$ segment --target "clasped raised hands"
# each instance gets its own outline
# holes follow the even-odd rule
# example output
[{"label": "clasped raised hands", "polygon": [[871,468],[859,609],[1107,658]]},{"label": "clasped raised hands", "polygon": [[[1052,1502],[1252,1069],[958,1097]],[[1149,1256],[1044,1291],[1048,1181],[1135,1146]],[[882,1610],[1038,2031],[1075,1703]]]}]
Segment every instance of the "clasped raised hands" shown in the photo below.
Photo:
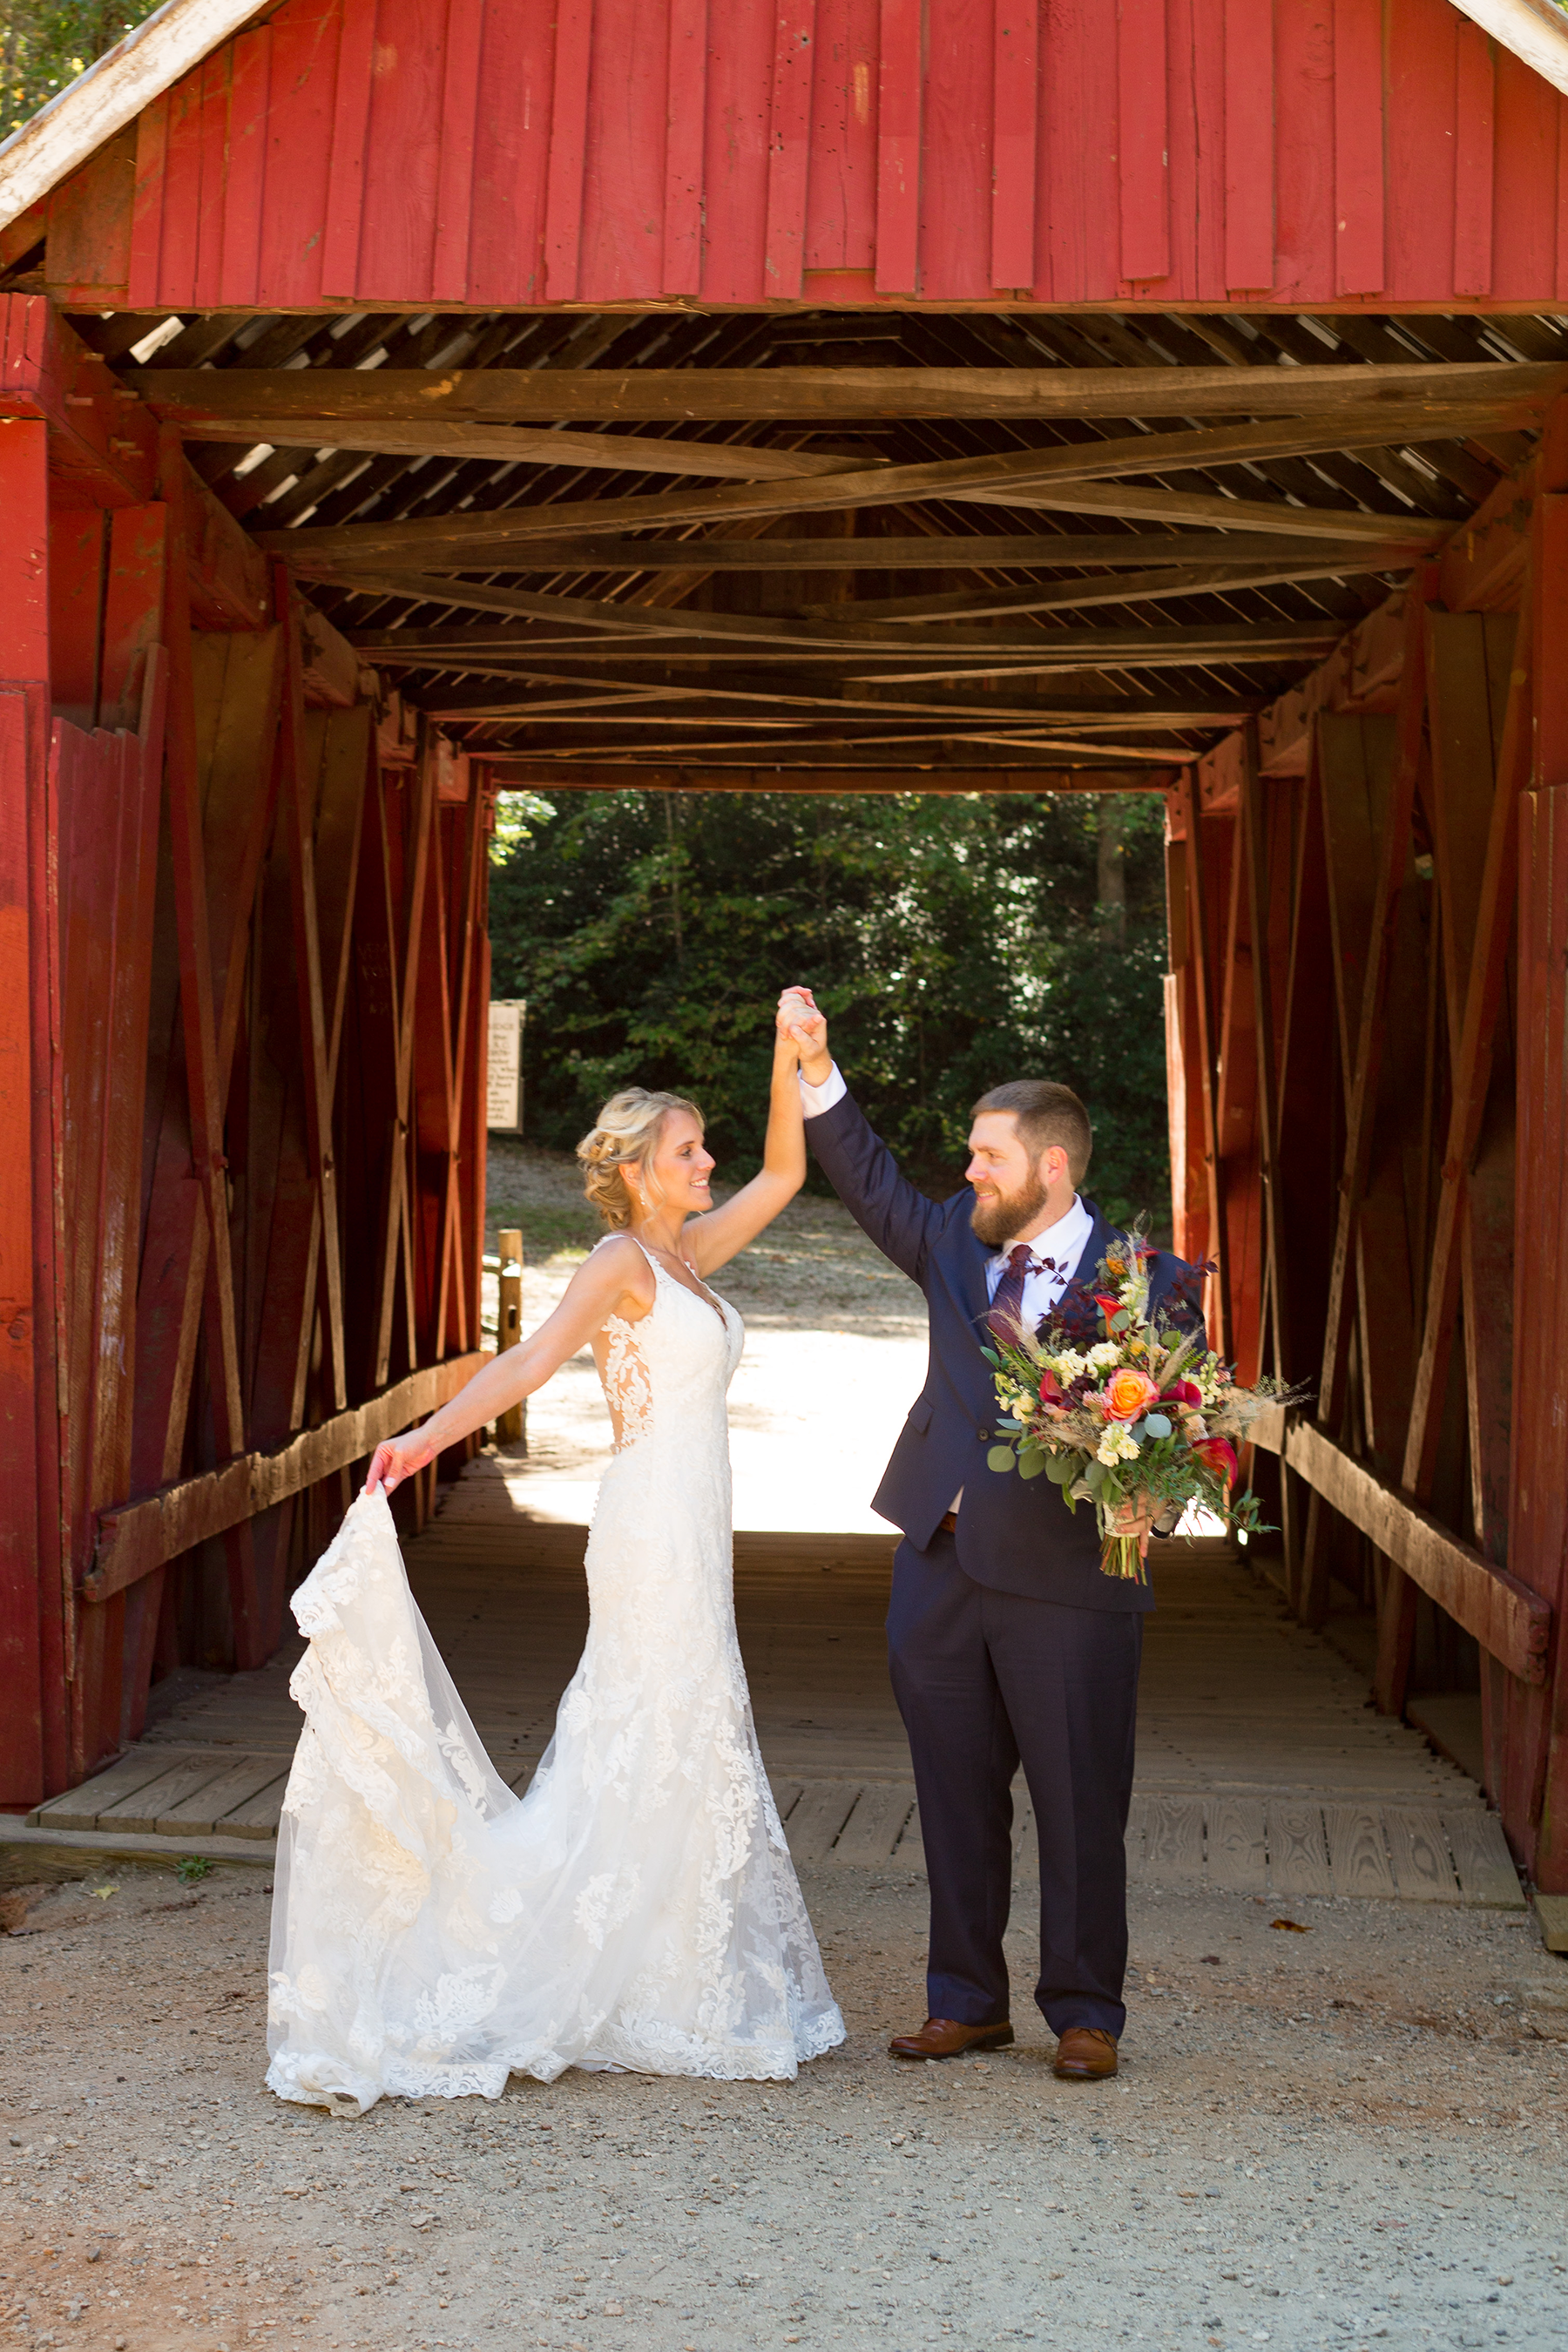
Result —
[{"label": "clasped raised hands", "polygon": [[793,984],[782,992],[777,1007],[776,1024],[778,1034],[795,1042],[804,1074],[810,1083],[821,1083],[831,1068],[826,1017],[816,1005],[812,991],[804,984]]}]

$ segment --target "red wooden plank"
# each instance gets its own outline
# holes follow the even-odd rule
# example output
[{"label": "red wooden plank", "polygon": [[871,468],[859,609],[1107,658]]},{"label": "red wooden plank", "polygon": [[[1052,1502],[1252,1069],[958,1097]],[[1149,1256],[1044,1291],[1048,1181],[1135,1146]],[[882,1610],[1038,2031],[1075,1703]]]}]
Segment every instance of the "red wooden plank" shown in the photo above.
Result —
[{"label": "red wooden plank", "polygon": [[264,307],[310,309],[321,299],[322,240],[325,227],[334,110],[340,0],[289,0],[269,21],[272,37],[270,88],[258,298]]},{"label": "red wooden plank", "polygon": [[767,187],[768,110],[765,100],[773,50],[773,20],[764,7],[746,10],[710,8],[705,135],[703,299],[716,303],[759,302],[765,296],[763,266]]},{"label": "red wooden plank", "polygon": [[7,1142],[0,1160],[0,1803],[19,1804],[66,1785],[66,1699],[60,1604],[58,1454],[56,1413],[54,1168],[50,1086],[50,844],[47,795],[47,451],[45,424],[13,421],[0,436],[0,505],[7,524],[0,558],[0,1109]]},{"label": "red wooden plank", "polygon": [[156,307],[184,310],[194,307],[195,299],[198,239],[201,222],[201,181],[203,131],[203,67],[198,66],[174,85],[169,93],[168,135],[163,164],[163,222],[156,293]]},{"label": "red wooden plank", "polygon": [[1375,863],[1367,968],[1361,992],[1353,1078],[1347,1112],[1347,1134],[1317,1412],[1323,1428],[1337,1430],[1344,1401],[1351,1320],[1354,1301],[1352,1263],[1371,1154],[1384,1038],[1384,1003],[1405,872],[1425,719],[1425,574],[1418,574],[1408,591],[1393,785]]},{"label": "red wooden plank", "polygon": [[1167,282],[1173,300],[1218,302],[1225,300],[1224,0],[1169,0],[1167,44],[1172,68],[1169,105],[1168,213],[1171,239],[1171,275]]},{"label": "red wooden plank", "polygon": [[1568,301],[1568,108],[1560,104],[1558,110],[1557,150],[1555,192],[1555,286],[1558,302]]},{"label": "red wooden plank", "polygon": [[877,230],[875,277],[876,292],[914,294],[919,289],[923,40],[922,10],[919,0],[881,0],[878,121]]},{"label": "red wooden plank", "polygon": [[[582,206],[577,281],[579,299],[604,304],[656,299],[661,289],[669,0],[595,0]],[[636,57],[639,69],[628,74],[606,69],[606,60]]]},{"label": "red wooden plank", "polygon": [[322,247],[322,293],[326,298],[351,297],[357,288],[373,82],[374,78],[377,0],[342,0],[331,137],[330,161]]},{"label": "red wooden plank", "polygon": [[799,299],[804,260],[816,0],[780,0],[776,9],[770,121],[764,255],[765,291],[770,299]]},{"label": "red wooden plank", "polygon": [[[1568,1382],[1563,1361],[1565,1248],[1568,1244],[1568,1139],[1563,1114],[1568,1078],[1568,790],[1559,783],[1528,794],[1521,834],[1520,946],[1519,1154],[1516,1217],[1515,1362],[1510,1565],[1524,1583],[1562,1607],[1568,1538]],[[1539,1885],[1547,1893],[1568,1892],[1568,1746],[1561,1734],[1566,1696],[1562,1641],[1557,1642],[1550,1706],[1531,1708],[1510,1691],[1505,1803]],[[1552,616],[1561,631],[1563,605],[1554,583]]]},{"label": "red wooden plank", "polygon": [[550,126],[550,152],[546,185],[544,232],[545,296],[551,300],[572,300],[577,294],[587,128],[594,0],[558,0]]},{"label": "red wooden plank", "polygon": [[443,140],[442,100],[445,68],[445,6],[432,8],[423,0],[380,0],[376,21],[376,55],[386,66],[373,75],[355,293],[359,300],[428,299],[431,289]]},{"label": "red wooden plank", "polygon": [[552,29],[548,10],[489,7],[485,15],[476,140],[474,206],[469,249],[469,299],[477,304],[501,309],[537,303],[542,299],[542,243],[548,145],[539,128],[548,121],[553,55]]},{"label": "red wooden plank", "polygon": [[136,1257],[142,1192],[142,1125],[146,1078],[166,689],[167,660],[162,647],[155,647],[146,667],[140,727],[126,770],[127,803],[117,881],[116,950],[110,1021],[110,1081],[104,1118],[104,1202],[99,1265],[100,1386],[93,1433],[92,1496],[100,1509],[127,1496],[131,1488],[132,1404],[136,1375]]},{"label": "red wooden plank", "polygon": [[459,302],[467,299],[475,161],[475,150],[484,0],[448,0],[441,115],[441,137],[431,290],[436,300]]},{"label": "red wooden plank", "polygon": [[1118,92],[1117,150],[1120,208],[1120,274],[1131,284],[1164,278],[1170,272],[1169,144],[1166,0],[1119,0],[1117,55]]},{"label": "red wooden plank", "polygon": [[230,83],[232,44],[225,44],[204,59],[199,73],[200,100],[196,130],[199,163],[193,299],[199,309],[216,309],[223,299],[222,273],[226,177],[230,147]]},{"label": "red wooden plank", "polygon": [[811,165],[808,178],[805,268],[811,271],[871,271],[875,258],[878,59],[879,35],[879,0],[817,0]]},{"label": "red wooden plank", "polygon": [[[1042,87],[1049,95],[1042,132],[1042,213],[1037,216],[1037,234],[1044,236],[1045,259],[1037,259],[1037,298],[1069,306],[1092,299],[1102,285],[1110,294],[1119,282],[1117,163],[1114,141],[1105,135],[1105,125],[1114,121],[1118,100],[1114,0],[1094,0],[1094,5],[1047,13],[1044,24]],[[1074,104],[1064,108],[1056,93],[1073,91]]]},{"label": "red wooden plank", "polygon": [[47,575],[52,702],[55,714],[89,731],[96,723],[102,594],[109,517],[99,509],[57,509],[51,520]]},{"label": "red wooden plank", "polygon": [[1519,58],[1501,49],[1495,53],[1495,206],[1491,295],[1500,301],[1539,301],[1542,289],[1553,283],[1556,268],[1556,209],[1552,200],[1564,100]]},{"label": "red wooden plank", "polygon": [[997,289],[1030,289],[1035,278],[1039,11],[1028,0],[997,0],[994,24],[990,283]]},{"label": "red wooden plank", "polygon": [[1341,295],[1381,292],[1386,283],[1384,250],[1384,91],[1383,46],[1383,0],[1333,0],[1334,234],[1334,291]]},{"label": "red wooden plank", "polygon": [[1456,80],[1458,34],[1466,20],[1446,5],[1435,13],[1428,0],[1393,0],[1387,15],[1386,227],[1387,292],[1394,299],[1420,299],[1429,286],[1452,282]]},{"label": "red wooden plank", "polygon": [[666,130],[661,288],[666,295],[695,297],[700,292],[702,268],[702,181],[706,103],[708,0],[671,0],[665,117]]},{"label": "red wooden plank", "polygon": [[994,299],[989,263],[994,212],[991,142],[994,118],[994,0],[926,0],[923,85],[921,97],[919,281],[926,299],[948,301]]},{"label": "red wooden plank", "polygon": [[[254,304],[258,298],[268,110],[270,90],[271,35],[264,26],[240,34],[234,43],[229,103],[228,161],[224,190],[220,290],[216,299],[226,308],[242,308]],[[330,244],[337,224],[330,194],[326,241]]]},{"label": "red wooden plank", "polygon": [[1274,10],[1253,0],[1225,0],[1224,134],[1225,154],[1225,281],[1227,291],[1265,290],[1274,286]]},{"label": "red wooden plank", "polygon": [[304,1096],[313,1181],[319,1195],[328,1387],[334,1411],[342,1411],[347,1400],[338,1196],[332,1130],[332,1089],[328,1072],[327,1015],[324,1008],[316,886],[313,796],[305,761],[298,601],[290,598],[288,568],[279,562],[274,571],[275,606],[285,618],[285,677],[281,717],[283,767],[281,814],[288,846]]},{"label": "red wooden plank", "polygon": [[159,302],[160,266],[165,163],[167,154],[171,98],[167,91],[149,103],[138,118],[136,171],[132,204],[131,252],[126,299],[130,310],[150,312]]},{"label": "red wooden plank", "polygon": [[1455,111],[1454,291],[1463,297],[1488,295],[1492,283],[1494,79],[1492,45],[1489,37],[1476,24],[1463,19],[1457,27],[1457,80]]}]

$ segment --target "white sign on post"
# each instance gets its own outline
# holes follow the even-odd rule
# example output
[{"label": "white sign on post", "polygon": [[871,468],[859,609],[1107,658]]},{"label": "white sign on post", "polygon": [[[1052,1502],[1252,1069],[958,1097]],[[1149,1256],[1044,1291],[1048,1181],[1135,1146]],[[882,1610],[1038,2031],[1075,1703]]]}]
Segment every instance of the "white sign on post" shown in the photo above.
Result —
[{"label": "white sign on post", "polygon": [[522,1100],[521,1065],[521,1034],[526,1008],[524,1001],[491,1001],[489,1010],[488,1128],[492,1132],[521,1133]]}]

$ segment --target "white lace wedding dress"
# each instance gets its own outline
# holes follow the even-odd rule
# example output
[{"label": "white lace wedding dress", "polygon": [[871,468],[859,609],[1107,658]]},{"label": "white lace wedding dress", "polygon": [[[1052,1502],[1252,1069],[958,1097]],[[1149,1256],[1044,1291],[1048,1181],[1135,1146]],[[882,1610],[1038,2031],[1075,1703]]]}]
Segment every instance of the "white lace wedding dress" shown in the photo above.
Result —
[{"label": "white lace wedding dress", "polygon": [[654,1309],[636,1325],[611,1318],[605,1383],[620,1439],[601,1486],[585,1558],[592,1616],[584,1654],[559,1708],[554,1737],[524,1798],[514,1797],[491,1767],[408,1589],[386,1500],[362,1496],[292,1602],[310,1645],[290,1686],[307,1717],[284,1798],[273,1916],[267,2083],[283,2098],[363,2113],[383,2094],[499,2096],[512,2072],[551,2081],[568,2066],[723,2078],[783,2079],[845,2038],[759,1754],[734,1623],[726,1392],[743,1339],[739,1316],[701,1299],[651,1260],[658,1286]]}]

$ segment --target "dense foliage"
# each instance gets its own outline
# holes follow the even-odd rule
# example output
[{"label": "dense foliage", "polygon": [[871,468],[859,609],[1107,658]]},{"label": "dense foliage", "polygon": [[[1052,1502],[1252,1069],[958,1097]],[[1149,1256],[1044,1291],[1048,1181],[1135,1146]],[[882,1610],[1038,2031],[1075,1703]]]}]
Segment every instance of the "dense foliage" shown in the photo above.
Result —
[{"label": "dense foliage", "polygon": [[0,138],[10,134],[151,12],[157,0],[9,0],[0,10]]},{"label": "dense foliage", "polygon": [[[1118,1217],[1145,1206],[1162,1226],[1169,1213],[1161,977],[1164,955],[1160,801],[1153,796],[963,796],[668,795],[632,791],[537,803],[511,818],[492,881],[493,992],[526,1000],[527,1130],[536,1141],[570,1146],[608,1093],[630,1082],[689,1091],[703,1107],[723,1176],[750,1172],[760,1150],[774,999],[782,983],[806,979],[829,1013],[833,1050],[870,1117],[929,1189],[944,1192],[959,1181],[970,1106],[985,1087],[1017,1075],[1063,1078],[1084,1096],[1098,1133],[1089,1192]],[[1103,906],[1102,806],[1121,844],[1110,889],[1125,889],[1125,908]]]}]

